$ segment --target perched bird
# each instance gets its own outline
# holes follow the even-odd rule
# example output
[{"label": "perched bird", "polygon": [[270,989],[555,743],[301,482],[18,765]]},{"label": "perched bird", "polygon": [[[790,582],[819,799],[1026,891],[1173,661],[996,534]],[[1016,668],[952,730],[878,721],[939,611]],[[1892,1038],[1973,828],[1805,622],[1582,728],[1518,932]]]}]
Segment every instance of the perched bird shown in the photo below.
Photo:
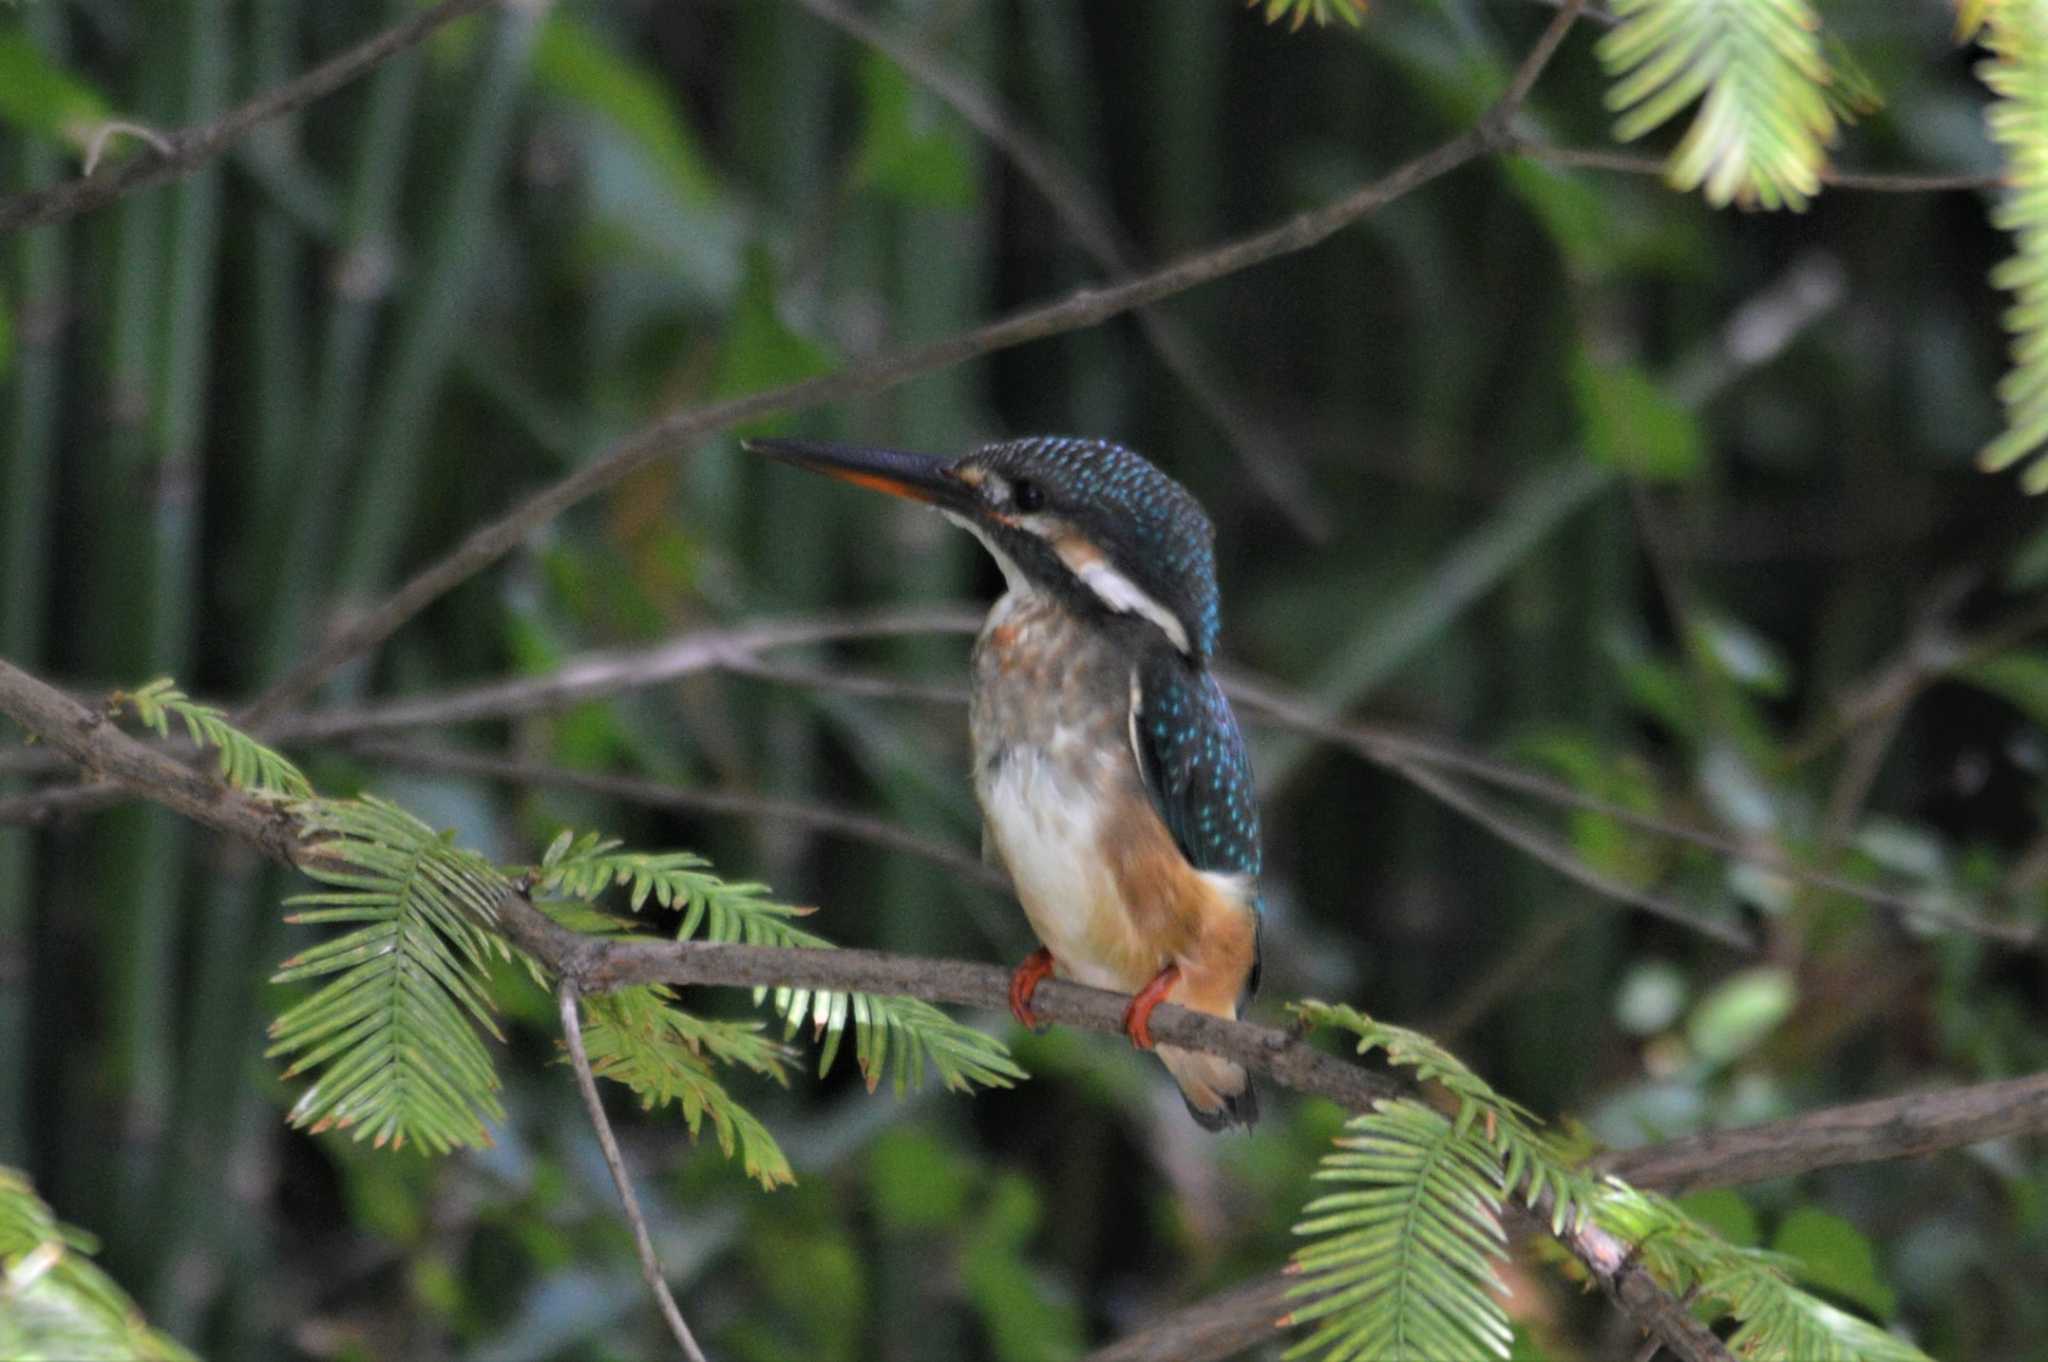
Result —
[{"label": "perched bird", "polygon": [[[1131,995],[1123,1027],[1138,1048],[1154,1049],[1148,1019],[1161,1000],[1234,1019],[1256,985],[1259,963],[1259,832],[1249,765],[1235,717],[1208,666],[1220,627],[1211,523],[1186,489],[1127,447],[1095,439],[1042,437],[987,444],[957,458],[789,439],[748,440],[751,451],[934,507],[977,537],[999,565],[1008,589],[988,615],[972,654],[973,785],[984,817],[984,853],[1005,868],[1041,946],[1014,971],[1011,1010],[1030,1027],[1033,990],[1048,974]],[[1256,1120],[1256,1098],[1243,1068],[1222,1058],[1162,1045],[1156,1048],[1198,1122],[1212,1129]]]}]

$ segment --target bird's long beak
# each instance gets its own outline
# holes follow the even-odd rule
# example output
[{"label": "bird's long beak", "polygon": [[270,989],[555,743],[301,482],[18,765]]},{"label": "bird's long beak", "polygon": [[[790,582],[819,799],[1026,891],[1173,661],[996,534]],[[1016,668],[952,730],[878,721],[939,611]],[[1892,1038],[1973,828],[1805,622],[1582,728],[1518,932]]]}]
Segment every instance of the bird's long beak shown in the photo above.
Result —
[{"label": "bird's long beak", "polygon": [[889,494],[954,510],[967,510],[973,501],[972,489],[949,471],[952,461],[944,456],[799,439],[764,438],[743,440],[742,445],[748,451]]}]

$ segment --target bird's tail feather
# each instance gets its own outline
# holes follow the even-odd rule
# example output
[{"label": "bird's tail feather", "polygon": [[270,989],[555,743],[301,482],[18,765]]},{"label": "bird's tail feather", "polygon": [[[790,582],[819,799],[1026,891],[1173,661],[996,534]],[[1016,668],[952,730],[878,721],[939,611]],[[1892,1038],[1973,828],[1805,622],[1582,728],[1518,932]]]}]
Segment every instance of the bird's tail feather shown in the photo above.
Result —
[{"label": "bird's tail feather", "polygon": [[1232,1126],[1251,1127],[1258,1118],[1257,1095],[1244,1068],[1231,1061],[1204,1053],[1160,1044],[1155,1051],[1179,1086],[1192,1118],[1207,1129],[1219,1130]]}]

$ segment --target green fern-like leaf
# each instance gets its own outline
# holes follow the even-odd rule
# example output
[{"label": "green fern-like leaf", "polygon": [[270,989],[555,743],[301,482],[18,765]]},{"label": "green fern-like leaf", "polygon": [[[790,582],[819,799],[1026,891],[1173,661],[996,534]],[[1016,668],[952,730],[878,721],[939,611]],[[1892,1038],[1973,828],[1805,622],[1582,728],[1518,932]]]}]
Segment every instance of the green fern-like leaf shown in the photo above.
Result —
[{"label": "green fern-like leaf", "polygon": [[[683,913],[677,938],[828,950],[833,943],[794,924],[812,910],[774,902],[761,884],[727,882],[707,869],[703,859],[685,852],[645,853],[622,851],[617,841],[563,832],[530,874],[537,891],[589,901],[613,886],[629,890],[629,905],[637,911],[650,900]],[[807,1023],[820,1044],[820,1075],[829,1071],[851,1022],[857,1062],[871,1091],[888,1077],[898,1094],[921,1085],[929,1067],[949,1090],[1009,1086],[1025,1077],[1000,1040],[957,1022],[932,1005],[908,998],[787,988],[755,991],[756,1002],[769,1001],[785,1024],[785,1040]]]},{"label": "green fern-like leaf", "polygon": [[1319,27],[1325,26],[1334,18],[1339,18],[1352,27],[1359,26],[1368,8],[1368,0],[1246,0],[1246,9],[1263,10],[1263,18],[1268,25],[1286,22],[1290,32],[1297,32],[1311,19]]},{"label": "green fern-like leaf", "polygon": [[487,958],[510,953],[486,928],[508,883],[493,867],[392,804],[369,798],[302,802],[292,809],[315,852],[307,872],[331,890],[292,898],[292,922],[365,924],[284,962],[275,982],[328,978],[329,982],[273,1022],[270,1056],[293,1056],[286,1078],[325,1066],[291,1109],[292,1123],[313,1129],[344,1128],[379,1145],[415,1142],[432,1152],[490,1143],[486,1122],[502,1118],[496,1073],[477,1028],[498,1037],[488,987]]},{"label": "green fern-like leaf", "polygon": [[27,1177],[13,1168],[0,1167],[0,1357],[25,1360],[103,1359],[107,1362],[197,1362],[192,1355],[172,1340],[149,1328],[132,1299],[88,1257],[96,1247],[90,1236],[60,1223],[50,1208],[35,1193]]},{"label": "green fern-like leaf", "polygon": [[1832,76],[1819,30],[1819,17],[1808,0],[1614,0],[1612,10],[1621,23],[1599,43],[1598,52],[1614,82],[1606,101],[1619,115],[1614,136],[1629,142],[1663,125],[1697,101],[1701,106],[1666,166],[1670,184],[1685,191],[1702,186],[1710,203],[1800,209],[1820,190],[1820,175],[1846,106],[1831,96]]},{"label": "green fern-like leaf", "polygon": [[1505,1255],[1505,1236],[1499,1222],[1504,1180],[1500,1163],[1474,1134],[1417,1102],[1404,1099],[1377,1103],[1375,1111],[1351,1120],[1314,1177],[1363,1187],[1311,1200],[1294,1231],[1317,1239],[1294,1256],[1303,1279],[1289,1294],[1312,1298],[1292,1313],[1292,1324],[1322,1323],[1285,1355],[1290,1358],[1318,1354],[1332,1362],[1355,1358],[1407,1362],[1508,1355],[1512,1334],[1499,1298],[1506,1290],[1495,1269]]},{"label": "green fern-like leaf", "polygon": [[1310,1026],[1339,1028],[1357,1036],[1356,1053],[1383,1052],[1391,1063],[1412,1070],[1419,1080],[1435,1084],[1459,1100],[1454,1126],[1461,1135],[1468,1132],[1502,1164],[1504,1194],[1547,1212],[1554,1230],[1583,1218],[1596,1186],[1594,1179],[1574,1169],[1571,1155],[1556,1138],[1541,1129],[1538,1119],[1523,1107],[1495,1091],[1451,1052],[1421,1033],[1380,1022],[1348,1006],[1307,1000],[1291,1007]]},{"label": "green fern-like leaf", "polygon": [[1634,1246],[1636,1257],[1664,1286],[1677,1293],[1690,1293],[1716,1314],[1725,1314],[1740,1322],[1728,1341],[1730,1351],[1748,1362],[1930,1362],[1925,1354],[1911,1344],[1798,1288],[1792,1280],[1792,1261],[1782,1255],[1731,1246],[1693,1220],[1667,1198],[1608,1179],[1601,1184],[1592,1204],[1594,1222]]},{"label": "green fern-like leaf", "polygon": [[234,727],[222,710],[190,700],[169,677],[161,677],[132,692],[116,692],[109,703],[132,708],[138,720],[161,736],[168,737],[171,716],[181,719],[194,745],[215,747],[221,754],[221,775],[233,786],[248,793],[299,799],[311,798],[313,788],[300,770],[282,755]]},{"label": "green fern-like leaf", "polygon": [[1957,24],[1954,37],[1958,43],[1966,43],[1975,38],[1999,0],[1954,0],[1957,13]]},{"label": "green fern-like leaf", "polygon": [[737,1149],[745,1171],[767,1189],[795,1181],[786,1157],[761,1122],[726,1093],[713,1074],[712,1063],[735,1064],[786,1083],[785,1050],[760,1034],[759,1024],[700,1019],[674,1005],[672,990],[646,985],[586,999],[583,1037],[594,1074],[628,1085],[648,1110],[678,1103],[693,1137],[708,1114],[723,1152],[730,1159]]},{"label": "green fern-like leaf", "polygon": [[[1994,471],[2011,466],[2048,445],[2048,0],[2009,0],[1990,7],[1981,36],[1991,55],[1977,67],[1979,76],[1997,97],[1987,116],[1991,138],[2004,149],[2007,189],[1993,222],[2016,237],[2016,253],[1993,269],[1991,283],[2016,295],[2003,320],[2014,337],[2010,351],[2011,368],[1998,387],[2006,418],[2004,430],[1979,454],[1982,467]],[[2029,492],[2048,492],[2048,458],[2036,458],[2021,479]]]},{"label": "green fern-like leaf", "polygon": [[1321,1324],[1288,1355],[1319,1353],[1326,1359],[1503,1355],[1504,1321],[1492,1294],[1499,1204],[1509,1198],[1546,1213],[1554,1233],[1593,1223],[1629,1245],[1636,1259],[1673,1294],[1690,1295],[1737,1322],[1730,1350],[1751,1362],[1927,1362],[1913,1346],[1797,1288],[1784,1256],[1730,1246],[1663,1197],[1583,1173],[1560,1141],[1538,1128],[1536,1117],[1497,1093],[1441,1045],[1421,1034],[1379,1022],[1347,1006],[1308,1001],[1293,1007],[1306,1023],[1351,1031],[1359,1054],[1375,1051],[1456,1098],[1459,1110],[1450,1119],[1414,1102],[1383,1103],[1348,1125],[1338,1153],[1326,1157],[1317,1177],[1365,1184],[1368,1190],[1312,1201],[1296,1231],[1321,1237],[1295,1255],[1304,1280],[1295,1293],[1313,1299],[1291,1318]]}]

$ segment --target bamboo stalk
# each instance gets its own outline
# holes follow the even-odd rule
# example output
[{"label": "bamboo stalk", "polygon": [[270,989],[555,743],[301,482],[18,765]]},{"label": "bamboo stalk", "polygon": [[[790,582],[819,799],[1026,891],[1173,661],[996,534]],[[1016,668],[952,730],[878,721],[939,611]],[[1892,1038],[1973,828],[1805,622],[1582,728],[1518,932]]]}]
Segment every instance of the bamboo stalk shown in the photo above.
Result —
[{"label": "bamboo stalk", "polygon": [[[71,305],[66,276],[70,244],[68,228],[55,225],[22,233],[13,250],[16,346],[8,414],[9,438],[0,449],[0,561],[0,653],[31,667],[41,665],[45,652],[63,345]],[[29,1068],[31,1026],[30,951],[37,878],[37,839],[31,829],[0,828],[0,1007],[0,1164],[27,1166],[32,1102]],[[68,44],[68,25],[61,5],[36,5],[20,15],[25,33],[50,63],[62,63]],[[21,138],[15,180],[25,190],[55,181],[62,173],[62,158],[56,145],[37,139]],[[0,794],[12,793],[20,784],[0,778]]]},{"label": "bamboo stalk", "polygon": [[[188,676],[194,670],[203,581],[200,547],[204,478],[202,448],[211,393],[215,291],[218,277],[221,170],[216,162],[181,181],[169,192],[169,233],[164,237],[166,290],[143,472],[151,487],[147,575],[141,586],[146,673]],[[118,1221],[146,1277],[159,1277],[166,1247],[156,1216],[175,1170],[166,1164],[174,1094],[182,1088],[177,1055],[178,976],[189,828],[154,812],[137,840],[124,1014],[129,1060]],[[226,106],[232,49],[225,0],[186,0],[178,11],[177,113],[188,122],[211,117]]]},{"label": "bamboo stalk", "polygon": [[435,203],[427,248],[409,275],[410,287],[395,341],[393,361],[379,389],[364,439],[364,463],[352,502],[356,512],[342,546],[339,582],[349,596],[367,596],[382,589],[398,566],[418,494],[436,398],[470,319],[483,251],[494,215],[489,204],[510,154],[513,116],[524,86],[528,57],[542,14],[541,6],[511,6],[494,19],[478,74],[462,88],[463,120],[443,190]]},{"label": "bamboo stalk", "polygon": [[423,69],[423,55],[412,49],[389,60],[371,77],[341,226],[328,279],[330,299],[322,340],[309,434],[310,453],[301,470],[284,543],[262,658],[263,675],[274,678],[315,631],[317,610],[332,567],[337,506],[355,464],[366,401],[370,354],[396,265],[396,210],[414,130],[413,112]]}]

